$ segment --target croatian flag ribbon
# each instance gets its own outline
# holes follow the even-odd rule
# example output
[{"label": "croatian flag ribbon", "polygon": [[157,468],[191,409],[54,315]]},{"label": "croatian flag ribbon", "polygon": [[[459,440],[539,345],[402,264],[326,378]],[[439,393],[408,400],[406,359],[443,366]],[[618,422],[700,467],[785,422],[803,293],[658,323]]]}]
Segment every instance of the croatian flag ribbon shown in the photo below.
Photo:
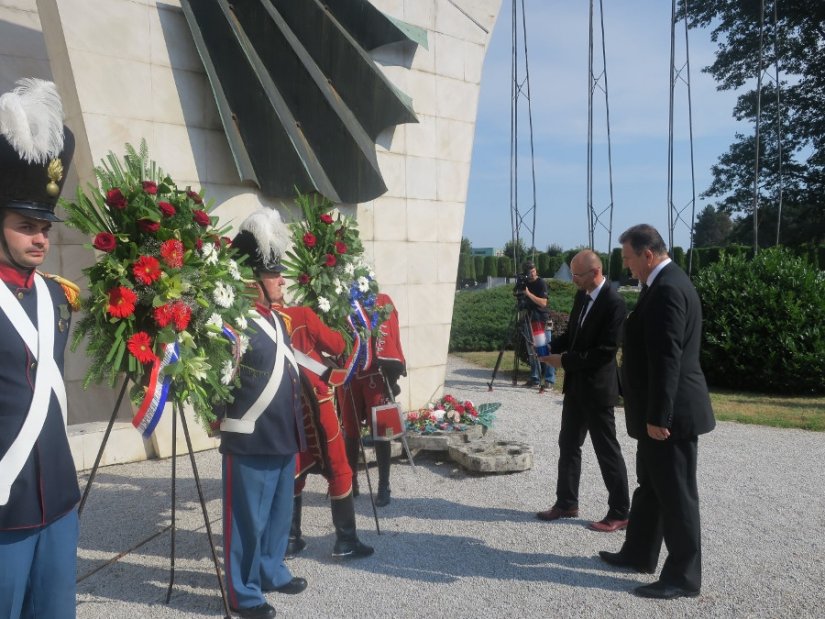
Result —
[{"label": "croatian flag ribbon", "polygon": [[179,353],[177,342],[164,345],[162,357],[154,361],[146,394],[137,412],[132,421],[133,426],[140,431],[145,438],[149,438],[154,430],[161,416],[168,397],[169,388],[172,380],[170,376],[160,377],[162,371],[168,366],[177,362],[179,358]]},{"label": "croatian flag ribbon", "polygon": [[548,346],[546,333],[544,325],[541,321],[531,321],[531,328],[534,348],[537,356],[541,357],[549,355],[549,346]]}]

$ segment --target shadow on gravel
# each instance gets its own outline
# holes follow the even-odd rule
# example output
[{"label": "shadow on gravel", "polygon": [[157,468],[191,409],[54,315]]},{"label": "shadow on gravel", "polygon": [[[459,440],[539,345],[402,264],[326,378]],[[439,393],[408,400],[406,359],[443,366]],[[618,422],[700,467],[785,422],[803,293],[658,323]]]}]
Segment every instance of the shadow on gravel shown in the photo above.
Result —
[{"label": "shadow on gravel", "polygon": [[[517,552],[490,547],[478,538],[422,533],[392,532],[379,536],[371,535],[365,540],[376,546],[376,554],[367,559],[347,562],[346,569],[359,570],[368,573],[385,575],[425,583],[448,583],[475,578],[508,581],[514,580],[544,583],[558,583],[576,587],[614,591],[628,590],[628,579],[612,575],[598,557],[566,556],[549,553]],[[329,548],[332,544],[332,535],[310,540],[313,547]],[[307,557],[328,564],[336,564],[336,560],[326,555],[309,552]]]}]

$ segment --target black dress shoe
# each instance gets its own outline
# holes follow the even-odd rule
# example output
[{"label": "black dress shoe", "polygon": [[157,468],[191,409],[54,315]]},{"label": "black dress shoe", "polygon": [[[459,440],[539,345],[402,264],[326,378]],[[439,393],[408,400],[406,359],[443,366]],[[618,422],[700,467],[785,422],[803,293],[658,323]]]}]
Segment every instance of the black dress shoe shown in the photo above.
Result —
[{"label": "black dress shoe", "polygon": [[306,579],[299,577],[293,577],[290,581],[283,585],[274,588],[272,591],[285,594],[289,594],[291,595],[300,593],[306,589],[308,584]]},{"label": "black dress shoe", "polygon": [[626,557],[620,552],[615,553],[607,551],[599,551],[599,556],[604,562],[617,567],[629,568],[637,571],[641,573],[650,574],[655,570],[635,563]]},{"label": "black dress shoe", "polygon": [[690,590],[665,583],[661,581],[657,581],[653,583],[635,588],[632,593],[640,597],[659,599],[674,599],[682,597],[696,597],[700,595],[700,590]]},{"label": "black dress shoe", "polygon": [[244,619],[273,619],[276,615],[275,609],[267,603],[262,604],[254,607],[240,609],[230,608],[232,613]]}]

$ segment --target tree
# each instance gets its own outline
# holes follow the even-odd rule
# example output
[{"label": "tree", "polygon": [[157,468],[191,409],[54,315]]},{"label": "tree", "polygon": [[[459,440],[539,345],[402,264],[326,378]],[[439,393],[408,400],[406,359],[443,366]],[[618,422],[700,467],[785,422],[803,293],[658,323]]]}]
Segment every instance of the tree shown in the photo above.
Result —
[{"label": "tree", "polygon": [[[779,24],[773,25],[773,2],[765,3],[763,67],[775,66],[776,52],[772,43],[777,33],[781,83],[778,115],[776,85],[767,80],[762,83],[759,159],[760,163],[759,206],[759,245],[775,243],[780,189],[782,197],[781,243],[790,245],[825,242],[825,64],[822,60],[822,50],[825,43],[825,3],[820,0],[776,0]],[[691,27],[712,27],[711,37],[718,45],[714,63],[705,69],[717,80],[719,89],[728,90],[754,86],[742,92],[733,111],[735,119],[755,124],[757,116],[756,82],[759,53],[761,3],[754,0],[693,0],[689,3]],[[754,132],[736,134],[736,140],[712,168],[714,180],[702,196],[718,198],[717,209],[732,215],[745,214],[733,223],[744,233],[744,219],[752,216],[754,172],[757,148]],[[780,146],[782,181],[780,185]],[[684,0],[679,8],[684,15]]]},{"label": "tree", "polygon": [[[511,241],[506,241],[502,254],[512,260],[520,270],[522,264],[525,260],[530,259],[535,251],[534,249],[528,249],[522,238],[518,238],[516,245]],[[514,253],[514,247],[516,250]]]},{"label": "tree", "polygon": [[727,245],[729,236],[732,228],[732,223],[730,215],[723,211],[717,211],[713,206],[709,205],[697,216],[694,228],[694,234],[693,243],[695,247],[723,246]]},{"label": "tree", "polygon": [[561,245],[556,243],[552,243],[552,244],[548,246],[546,253],[547,255],[552,257],[554,256],[558,256],[562,255],[564,251]]},{"label": "tree", "polygon": [[462,237],[460,247],[460,254],[472,254],[472,244],[470,240],[466,237]]}]

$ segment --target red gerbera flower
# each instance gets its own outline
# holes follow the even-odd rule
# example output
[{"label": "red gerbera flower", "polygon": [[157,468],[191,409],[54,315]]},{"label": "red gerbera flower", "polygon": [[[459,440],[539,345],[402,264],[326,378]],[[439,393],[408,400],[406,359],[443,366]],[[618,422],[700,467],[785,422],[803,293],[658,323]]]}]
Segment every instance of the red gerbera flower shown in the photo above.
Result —
[{"label": "red gerbera flower", "polygon": [[167,326],[173,319],[173,309],[172,305],[168,303],[153,309],[153,316],[156,323],[162,328]]},{"label": "red gerbera flower", "polygon": [[304,273],[303,273],[299,275],[298,279],[298,283],[302,285],[305,285],[309,283],[311,278],[310,278],[308,274]]},{"label": "red gerbera flower", "polygon": [[109,304],[107,311],[113,316],[119,318],[125,318],[131,316],[134,312],[137,295],[129,288],[120,286],[112,289],[108,292]]},{"label": "red gerbera flower", "polygon": [[146,285],[149,285],[158,279],[161,275],[160,264],[156,258],[149,256],[140,256],[133,266],[133,274],[138,281]]},{"label": "red gerbera flower", "polygon": [[307,248],[314,248],[317,243],[317,239],[315,235],[310,232],[308,232],[303,235],[303,242]]},{"label": "red gerbera flower", "polygon": [[127,346],[129,351],[140,363],[144,364],[152,362],[157,358],[152,349],[152,342],[150,337],[146,332],[140,331],[131,336],[128,341]]},{"label": "red gerbera flower", "polygon": [[189,190],[187,190],[186,195],[196,204],[202,204],[203,201],[201,196],[196,192]]},{"label": "red gerbera flower", "polygon": [[171,268],[181,268],[183,265],[183,259],[184,247],[182,242],[176,239],[169,239],[161,244],[160,250],[160,254],[165,264]]},{"label": "red gerbera flower", "polygon": [[335,244],[335,248],[337,253],[340,254],[346,254],[348,249],[346,244],[344,242],[340,241],[336,241]]},{"label": "red gerbera flower", "polygon": [[325,257],[325,265],[328,267],[334,267],[337,261],[336,257],[332,254],[326,254]]},{"label": "red gerbera flower", "polygon": [[333,221],[333,217],[328,214],[321,214],[319,218],[321,222],[325,223],[326,224],[331,224]]},{"label": "red gerbera flower", "polygon": [[171,217],[176,214],[176,210],[172,204],[168,202],[162,201],[158,201],[158,207],[162,214],[166,217]]},{"label": "red gerbera flower", "polygon": [[201,238],[197,238],[195,241],[195,246],[197,250],[201,250],[203,246],[203,241]]},{"label": "red gerbera flower", "polygon": [[108,190],[106,196],[106,203],[108,206],[122,210],[127,206],[127,201],[125,197],[119,188],[113,188]]},{"label": "red gerbera flower", "polygon": [[196,223],[202,227],[207,227],[211,224],[209,216],[205,211],[201,210],[193,210],[193,217]]},{"label": "red gerbera flower", "polygon": [[185,330],[190,322],[192,310],[187,304],[182,301],[176,301],[172,307],[172,315],[176,330],[180,332]]},{"label": "red gerbera flower", "polygon": [[156,195],[158,188],[156,183],[152,181],[143,181],[142,186],[145,193],[152,195]]}]

